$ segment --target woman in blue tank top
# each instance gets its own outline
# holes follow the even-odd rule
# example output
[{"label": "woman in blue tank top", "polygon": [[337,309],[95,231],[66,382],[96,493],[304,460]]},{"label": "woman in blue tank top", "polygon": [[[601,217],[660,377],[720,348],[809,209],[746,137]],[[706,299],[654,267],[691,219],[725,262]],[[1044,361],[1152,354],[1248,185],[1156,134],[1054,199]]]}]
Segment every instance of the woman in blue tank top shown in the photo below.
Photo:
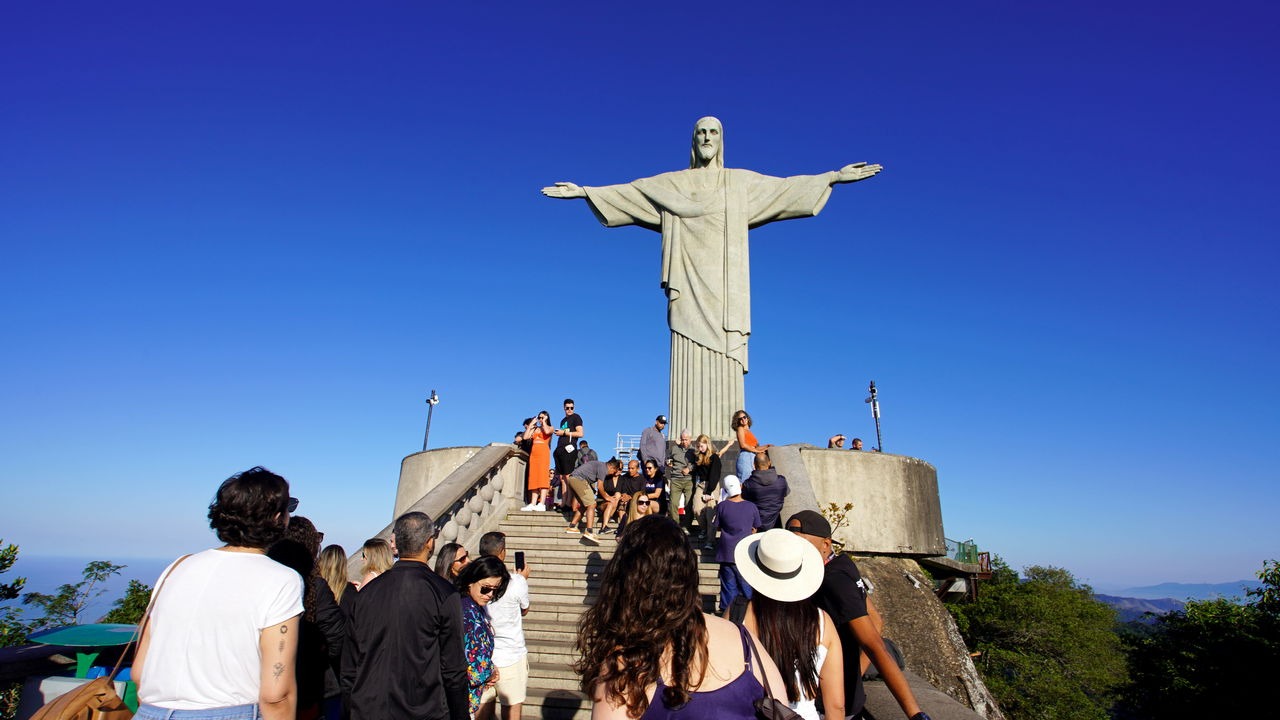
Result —
[{"label": "woman in blue tank top", "polygon": [[781,676],[767,653],[761,652],[758,663],[752,659],[747,631],[729,621],[701,612],[704,602],[698,590],[697,556],[682,529],[665,514],[639,518],[620,539],[614,555],[602,573],[599,600],[580,619],[578,648],[582,655],[574,665],[582,680],[582,690],[594,699],[592,718],[663,718],[748,720],[756,717],[753,702],[764,695],[761,675],[766,672],[771,687],[784,687]]}]

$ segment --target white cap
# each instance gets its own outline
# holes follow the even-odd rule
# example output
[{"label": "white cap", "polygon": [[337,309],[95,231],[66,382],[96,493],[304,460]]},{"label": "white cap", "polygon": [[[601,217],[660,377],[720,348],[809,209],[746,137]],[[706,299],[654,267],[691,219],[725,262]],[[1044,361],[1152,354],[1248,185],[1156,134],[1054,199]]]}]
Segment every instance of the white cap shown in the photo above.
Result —
[{"label": "white cap", "polygon": [[722,487],[724,491],[724,497],[733,497],[741,494],[742,490],[742,485],[740,479],[735,475],[727,475],[722,482]]}]

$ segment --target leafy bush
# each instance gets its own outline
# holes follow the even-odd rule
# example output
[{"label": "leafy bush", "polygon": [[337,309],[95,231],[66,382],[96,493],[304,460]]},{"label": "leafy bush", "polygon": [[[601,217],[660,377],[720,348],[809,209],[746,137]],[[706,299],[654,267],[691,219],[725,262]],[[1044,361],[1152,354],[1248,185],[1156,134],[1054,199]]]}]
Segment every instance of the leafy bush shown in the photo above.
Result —
[{"label": "leafy bush", "polygon": [[1125,658],[1115,629],[1117,616],[1113,608],[1095,599],[1091,587],[1077,582],[1070,572],[1062,568],[1034,566],[1025,569],[1023,579],[997,556],[992,562],[993,578],[981,584],[976,602],[950,606],[962,635],[971,650],[981,653],[976,664],[989,690],[1010,720],[1106,720],[1126,678]]},{"label": "leafy bush", "polygon": [[1132,680],[1118,716],[1126,718],[1225,717],[1237,714],[1249,716],[1258,712],[1258,693],[1269,686],[1280,663],[1280,567],[1274,560],[1265,562],[1258,575],[1264,586],[1247,592],[1253,600],[1243,605],[1224,599],[1188,602],[1183,611],[1157,616],[1150,632],[1125,636]]}]

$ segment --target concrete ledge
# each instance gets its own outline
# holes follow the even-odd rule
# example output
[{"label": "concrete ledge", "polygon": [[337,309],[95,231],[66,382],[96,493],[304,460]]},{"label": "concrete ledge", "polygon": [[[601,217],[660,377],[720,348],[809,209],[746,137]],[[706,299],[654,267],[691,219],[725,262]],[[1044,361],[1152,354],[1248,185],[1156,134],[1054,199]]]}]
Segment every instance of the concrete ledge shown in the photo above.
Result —
[{"label": "concrete ledge", "polygon": [[[914,695],[922,710],[935,720],[983,720],[983,716],[940,691],[923,679],[908,670],[903,672]],[[874,718],[899,718],[904,717],[902,710],[884,682],[876,680],[864,683],[867,697],[865,708]]]},{"label": "concrete ledge", "polygon": [[391,519],[398,517],[442,482],[455,470],[481,450],[481,447],[471,446],[433,449],[412,454],[403,459],[393,512]]},{"label": "concrete ledge", "polygon": [[936,468],[925,461],[900,455],[798,446],[800,457],[819,506],[852,502],[855,506],[848,516],[849,524],[836,531],[834,538],[844,544],[844,549],[858,553],[918,557],[946,555]]}]

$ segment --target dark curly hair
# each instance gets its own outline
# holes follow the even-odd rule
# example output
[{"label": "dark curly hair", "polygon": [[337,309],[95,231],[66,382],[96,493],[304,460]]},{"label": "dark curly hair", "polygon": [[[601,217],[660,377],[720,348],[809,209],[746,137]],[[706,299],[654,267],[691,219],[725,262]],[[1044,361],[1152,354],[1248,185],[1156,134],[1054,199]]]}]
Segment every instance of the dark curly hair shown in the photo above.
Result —
[{"label": "dark curly hair", "polygon": [[691,689],[701,684],[708,662],[708,635],[699,592],[697,557],[684,532],[668,515],[650,515],[631,522],[602,573],[598,601],[580,618],[577,647],[581,655],[573,667],[581,675],[581,691],[592,696],[599,688],[610,702],[626,706],[628,717],[638,718],[648,709],[646,686],[656,683],[661,674],[663,654],[670,650],[670,682],[665,685],[662,701],[669,707],[681,707],[689,701]]},{"label": "dark curly hair", "polygon": [[301,516],[291,516],[284,537],[270,546],[267,555],[280,563],[295,570],[305,580],[304,607],[304,620],[314,622],[316,618],[319,585],[323,580],[319,573],[317,562],[322,535],[308,518]]},{"label": "dark curly hair", "polygon": [[209,524],[220,540],[230,546],[265,549],[284,536],[288,519],[289,485],[284,478],[262,467],[258,466],[232,476],[222,483],[208,511]]},{"label": "dark curly hair", "polygon": [[470,585],[486,578],[501,578],[501,583],[492,595],[491,601],[496,601],[504,595],[510,580],[510,574],[503,562],[494,556],[482,556],[477,558],[460,571],[455,581],[455,585],[464,596],[468,596]]}]

